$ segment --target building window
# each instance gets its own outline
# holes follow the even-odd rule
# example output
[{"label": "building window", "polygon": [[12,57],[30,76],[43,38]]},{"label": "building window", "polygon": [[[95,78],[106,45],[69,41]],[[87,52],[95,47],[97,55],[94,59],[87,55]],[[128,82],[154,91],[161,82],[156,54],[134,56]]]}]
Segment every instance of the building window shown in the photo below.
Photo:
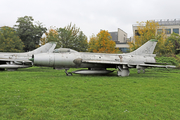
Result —
[{"label": "building window", "polygon": [[165,29],[165,33],[167,34],[171,34],[171,29]]},{"label": "building window", "polygon": [[174,27],[173,32],[179,34],[179,28],[175,28]]},{"label": "building window", "polygon": [[129,52],[129,48],[119,48],[119,50],[120,50],[124,53],[125,53]]},{"label": "building window", "polygon": [[157,34],[160,34],[164,31],[162,29],[157,29]]},{"label": "building window", "polygon": [[135,36],[140,36],[139,32],[137,31],[139,30],[135,30]]}]

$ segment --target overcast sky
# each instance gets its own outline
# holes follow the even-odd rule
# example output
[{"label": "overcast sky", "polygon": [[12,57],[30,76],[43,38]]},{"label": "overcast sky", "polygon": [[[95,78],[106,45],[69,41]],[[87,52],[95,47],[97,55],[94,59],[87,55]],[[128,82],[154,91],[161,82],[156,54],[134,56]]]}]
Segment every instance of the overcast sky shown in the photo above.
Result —
[{"label": "overcast sky", "polygon": [[117,31],[118,27],[124,31],[128,34],[128,37],[131,37],[133,35],[132,26],[134,24],[138,21],[156,20],[165,19],[180,19],[180,0],[0,0],[0,26],[9,26],[11,27],[16,24],[18,17],[31,16],[37,21],[42,22],[45,27],[50,28],[50,26],[56,26],[56,28],[64,27],[71,23],[74,24],[81,29],[88,38],[93,34],[97,34],[100,30],[107,30],[111,32]]}]

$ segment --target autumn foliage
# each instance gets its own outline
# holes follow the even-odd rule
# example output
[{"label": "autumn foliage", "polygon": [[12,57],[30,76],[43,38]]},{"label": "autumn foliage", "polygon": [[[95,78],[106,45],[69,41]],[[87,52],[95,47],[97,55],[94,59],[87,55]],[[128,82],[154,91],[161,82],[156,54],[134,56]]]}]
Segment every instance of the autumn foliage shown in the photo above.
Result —
[{"label": "autumn foliage", "polygon": [[44,45],[45,43],[53,41],[53,42],[57,42],[58,40],[58,34],[56,30],[55,29],[51,27],[48,31],[48,32],[45,33],[45,36],[40,39],[41,45]]},{"label": "autumn foliage", "polygon": [[[158,42],[155,49],[155,53],[161,55],[168,53],[172,53],[173,44],[169,41],[167,41],[167,37],[165,33],[165,29],[164,28],[160,28],[159,24],[156,22],[152,21],[148,21],[146,22],[142,22],[138,23],[139,25],[137,27],[136,35],[134,37],[134,41],[128,43],[130,47],[130,51],[134,51],[135,50],[145,43],[146,42],[150,40],[151,39],[157,39],[158,41]],[[160,29],[158,28],[162,29],[162,32],[158,33],[157,34],[157,29]]]},{"label": "autumn foliage", "polygon": [[174,47],[173,48],[173,53],[175,54],[179,54],[180,52],[180,35],[176,33],[172,33],[171,36],[169,36],[167,40],[169,40],[167,41],[173,43]]},{"label": "autumn foliage", "polygon": [[116,44],[113,40],[110,39],[112,38],[111,35],[107,32],[109,31],[102,30],[95,36],[93,35],[90,39],[89,43],[89,47],[88,51],[90,52],[101,53],[117,53],[119,50],[115,48]]}]

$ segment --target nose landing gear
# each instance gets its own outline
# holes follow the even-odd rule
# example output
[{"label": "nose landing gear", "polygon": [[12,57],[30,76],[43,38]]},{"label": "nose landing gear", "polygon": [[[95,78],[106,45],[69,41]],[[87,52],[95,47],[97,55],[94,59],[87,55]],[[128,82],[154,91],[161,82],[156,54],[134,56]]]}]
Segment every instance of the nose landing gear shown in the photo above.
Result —
[{"label": "nose landing gear", "polygon": [[66,71],[70,69],[68,68],[65,69],[66,76],[72,76],[72,74],[73,73],[69,72]]}]

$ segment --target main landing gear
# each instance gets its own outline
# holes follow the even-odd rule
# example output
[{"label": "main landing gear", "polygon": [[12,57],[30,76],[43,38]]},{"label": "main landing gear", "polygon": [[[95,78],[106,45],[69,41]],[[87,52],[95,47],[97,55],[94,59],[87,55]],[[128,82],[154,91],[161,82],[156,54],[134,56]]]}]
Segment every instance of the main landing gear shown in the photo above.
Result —
[{"label": "main landing gear", "polygon": [[117,66],[118,69],[117,74],[119,76],[126,77],[124,76],[129,76],[130,72],[129,73],[129,68],[127,66],[123,65],[121,66]]},{"label": "main landing gear", "polygon": [[136,66],[137,72],[139,75],[141,72],[142,70],[142,73],[145,73],[145,67]]},{"label": "main landing gear", "polygon": [[141,70],[142,70],[142,73],[145,73],[145,69],[143,69],[137,69],[137,73],[140,74],[141,72]]}]

